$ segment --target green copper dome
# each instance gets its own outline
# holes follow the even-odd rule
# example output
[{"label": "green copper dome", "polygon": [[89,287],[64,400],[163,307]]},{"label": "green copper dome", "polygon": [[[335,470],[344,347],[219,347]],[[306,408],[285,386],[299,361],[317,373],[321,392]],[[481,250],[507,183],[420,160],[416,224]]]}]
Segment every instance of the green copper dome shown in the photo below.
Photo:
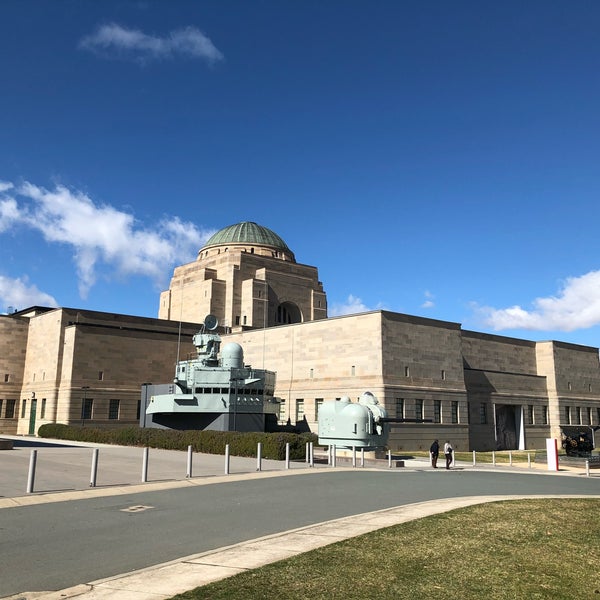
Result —
[{"label": "green copper dome", "polygon": [[252,222],[241,222],[222,229],[209,238],[202,250],[212,246],[231,244],[252,244],[262,246],[268,246],[286,252],[291,252],[287,245],[282,238],[271,230],[265,227]]}]

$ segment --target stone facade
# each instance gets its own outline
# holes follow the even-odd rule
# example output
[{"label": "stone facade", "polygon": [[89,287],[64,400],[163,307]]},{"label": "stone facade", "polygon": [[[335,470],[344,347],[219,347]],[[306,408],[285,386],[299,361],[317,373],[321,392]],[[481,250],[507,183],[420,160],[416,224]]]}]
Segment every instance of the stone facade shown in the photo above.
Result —
[{"label": "stone facade", "polygon": [[143,383],[166,384],[172,381],[176,362],[196,352],[191,341],[207,314],[218,316],[223,342],[241,343],[247,364],[277,372],[276,395],[284,401],[283,421],[316,432],[319,404],[345,396],[355,400],[366,391],[373,392],[392,418],[421,419],[426,422],[392,424],[389,445],[392,450],[426,450],[434,438],[451,440],[456,450],[528,449],[544,448],[546,437],[560,438],[562,425],[579,425],[585,428],[600,426],[600,369],[598,349],[555,341],[536,342],[463,330],[460,324],[383,311],[327,319],[326,297],[315,267],[298,264],[292,252],[276,234],[253,223],[242,223],[220,231],[200,251],[197,261],[176,268],[169,289],[160,295],[159,319],[71,309],[35,308],[0,317],[0,433],[34,433],[42,423],[53,422],[103,426],[138,425],[141,387]]}]

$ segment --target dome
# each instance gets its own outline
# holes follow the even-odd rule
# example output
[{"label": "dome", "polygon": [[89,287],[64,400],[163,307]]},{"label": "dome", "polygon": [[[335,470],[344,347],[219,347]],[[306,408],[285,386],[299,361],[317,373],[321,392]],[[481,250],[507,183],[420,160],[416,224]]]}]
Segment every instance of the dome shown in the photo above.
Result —
[{"label": "dome", "polygon": [[261,246],[267,246],[287,253],[291,253],[290,249],[280,236],[271,230],[265,227],[252,222],[241,222],[222,229],[209,238],[201,250],[204,250],[210,247],[231,244],[249,244]]}]

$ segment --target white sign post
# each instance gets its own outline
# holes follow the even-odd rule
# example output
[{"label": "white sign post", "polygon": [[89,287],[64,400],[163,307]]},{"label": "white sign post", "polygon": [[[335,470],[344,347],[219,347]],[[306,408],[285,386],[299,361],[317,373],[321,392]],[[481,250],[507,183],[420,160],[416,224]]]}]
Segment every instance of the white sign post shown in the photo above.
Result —
[{"label": "white sign post", "polygon": [[558,458],[557,439],[550,438],[546,439],[547,459],[548,470],[555,471],[559,470],[558,462]]}]

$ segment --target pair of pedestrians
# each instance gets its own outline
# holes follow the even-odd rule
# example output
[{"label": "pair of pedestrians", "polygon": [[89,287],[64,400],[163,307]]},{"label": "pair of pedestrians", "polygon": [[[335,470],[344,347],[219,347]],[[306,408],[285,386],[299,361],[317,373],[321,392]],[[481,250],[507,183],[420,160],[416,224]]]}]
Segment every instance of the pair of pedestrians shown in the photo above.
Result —
[{"label": "pair of pedestrians", "polygon": [[[435,439],[430,448],[431,463],[433,468],[437,468],[437,462],[439,454],[439,444],[438,439]],[[444,453],[446,460],[446,469],[450,469],[450,466],[452,462],[453,454],[453,448],[450,442],[446,441],[444,445]]]}]

